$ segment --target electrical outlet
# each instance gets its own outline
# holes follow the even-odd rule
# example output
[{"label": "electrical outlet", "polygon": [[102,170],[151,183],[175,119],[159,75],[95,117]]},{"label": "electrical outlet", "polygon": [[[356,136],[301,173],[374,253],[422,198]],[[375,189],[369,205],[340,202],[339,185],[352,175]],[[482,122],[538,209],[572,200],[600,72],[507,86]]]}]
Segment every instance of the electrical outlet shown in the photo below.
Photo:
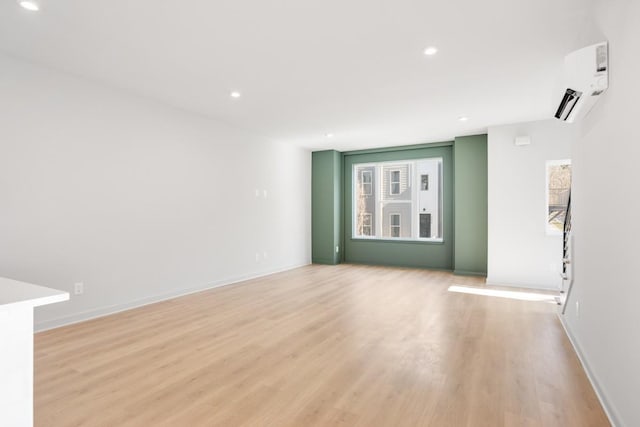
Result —
[{"label": "electrical outlet", "polygon": [[335,249],[336,249],[336,253],[339,253],[339,245],[337,245]]},{"label": "electrical outlet", "polygon": [[579,318],[580,316],[580,308],[579,301],[576,301],[576,307],[575,311],[576,313],[576,317]]},{"label": "electrical outlet", "polygon": [[267,190],[265,190],[267,189],[263,190],[263,197],[265,200],[268,196]]},{"label": "electrical outlet", "polygon": [[255,257],[256,262],[260,262],[260,253],[258,252],[256,252]]},{"label": "electrical outlet", "polygon": [[263,254],[263,258],[265,261],[268,257],[268,255],[266,251],[264,251]]},{"label": "electrical outlet", "polygon": [[74,295],[82,295],[84,292],[84,284],[81,282],[79,282],[74,284]]}]

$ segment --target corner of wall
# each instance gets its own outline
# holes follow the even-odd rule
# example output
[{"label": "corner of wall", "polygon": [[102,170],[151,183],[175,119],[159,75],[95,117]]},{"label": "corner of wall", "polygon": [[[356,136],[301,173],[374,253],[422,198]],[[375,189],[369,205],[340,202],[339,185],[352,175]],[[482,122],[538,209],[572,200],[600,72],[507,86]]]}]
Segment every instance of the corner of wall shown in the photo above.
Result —
[{"label": "corner of wall", "polygon": [[487,272],[488,218],[488,203],[487,134],[456,137],[454,143],[454,222],[455,226],[454,235],[454,270],[455,274],[485,276]]},{"label": "corner of wall", "polygon": [[601,382],[598,380],[597,376],[591,367],[591,365],[585,353],[584,353],[577,337],[572,331],[570,324],[562,314],[559,314],[559,320],[580,362],[595,393],[609,420],[613,427],[622,426],[620,420],[611,404],[606,397],[606,394],[602,388]]},{"label": "corner of wall", "polygon": [[312,262],[324,264],[336,264],[340,262],[342,255],[342,193],[342,154],[334,149],[312,152]]}]

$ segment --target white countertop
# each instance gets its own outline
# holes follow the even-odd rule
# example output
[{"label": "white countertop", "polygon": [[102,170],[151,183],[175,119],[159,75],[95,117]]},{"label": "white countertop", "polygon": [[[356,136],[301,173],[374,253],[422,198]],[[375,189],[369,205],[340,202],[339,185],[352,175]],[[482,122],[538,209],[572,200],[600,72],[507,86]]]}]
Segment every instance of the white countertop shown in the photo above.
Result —
[{"label": "white countertop", "polygon": [[69,293],[67,292],[10,279],[0,277],[0,309],[21,305],[26,305],[35,307],[59,302],[69,300]]}]

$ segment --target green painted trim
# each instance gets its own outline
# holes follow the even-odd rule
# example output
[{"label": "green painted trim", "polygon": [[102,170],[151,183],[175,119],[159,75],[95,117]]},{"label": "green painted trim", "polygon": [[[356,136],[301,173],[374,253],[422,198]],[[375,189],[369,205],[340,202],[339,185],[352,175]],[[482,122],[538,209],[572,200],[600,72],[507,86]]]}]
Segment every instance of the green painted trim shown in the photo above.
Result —
[{"label": "green painted trim", "polygon": [[331,265],[336,265],[336,263],[334,259],[323,259],[315,258],[312,260],[312,264]]},{"label": "green painted trim", "polygon": [[470,276],[485,277],[487,276],[486,272],[479,272],[469,271],[459,270],[455,270],[452,272],[456,275],[466,276]]},{"label": "green painted trim", "polygon": [[361,265],[370,266],[382,266],[402,268],[414,268],[427,270],[434,271],[441,271],[446,272],[453,273],[453,270],[448,268],[443,268],[423,266],[418,266],[411,264],[394,264],[374,262],[369,262],[363,261],[365,262],[345,262],[345,264]]},{"label": "green painted trim", "polygon": [[377,148],[349,151],[342,153],[346,156],[369,154],[382,153],[400,151],[415,150],[427,148],[449,147],[454,145],[454,141],[446,141],[444,142],[426,143],[393,147],[385,147]]}]

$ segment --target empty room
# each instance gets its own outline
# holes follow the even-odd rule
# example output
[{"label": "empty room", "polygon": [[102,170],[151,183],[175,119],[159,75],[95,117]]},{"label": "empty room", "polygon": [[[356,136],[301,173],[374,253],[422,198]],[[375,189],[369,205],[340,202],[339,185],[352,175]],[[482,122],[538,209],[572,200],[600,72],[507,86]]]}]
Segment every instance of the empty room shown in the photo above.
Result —
[{"label": "empty room", "polygon": [[640,94],[640,2],[636,0],[456,0],[452,1],[160,0],[3,0],[0,4],[0,427],[241,426],[640,427],[640,287],[635,265],[640,235],[640,133],[636,124]]}]

